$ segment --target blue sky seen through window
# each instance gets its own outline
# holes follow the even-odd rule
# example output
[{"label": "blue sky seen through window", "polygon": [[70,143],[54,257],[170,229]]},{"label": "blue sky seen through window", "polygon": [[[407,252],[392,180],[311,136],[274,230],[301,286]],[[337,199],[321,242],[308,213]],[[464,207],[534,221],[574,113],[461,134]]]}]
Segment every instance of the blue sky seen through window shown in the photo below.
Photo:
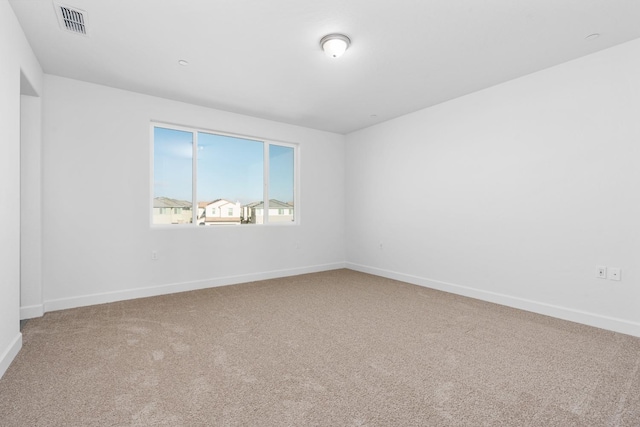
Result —
[{"label": "blue sky seen through window", "polygon": [[154,127],[154,197],[166,197],[174,199],[188,201],[192,201],[192,176],[193,134],[190,132]]},{"label": "blue sky seen through window", "polygon": [[218,199],[225,199],[233,202],[238,201],[244,204],[263,199],[263,157],[264,153],[263,143],[256,141],[205,133],[198,133],[197,201],[212,201]]},{"label": "blue sky seen through window", "polygon": [[293,168],[294,162],[294,149],[291,147],[274,145],[270,145],[269,152],[269,198],[278,200],[287,203],[294,203],[294,172]]},{"label": "blue sky seen through window", "polygon": [[[258,141],[200,132],[198,136],[197,163],[197,198],[199,202],[223,198],[233,202],[239,201],[242,205],[263,200],[264,152],[262,142]],[[154,127],[154,197],[164,197],[187,201],[192,200],[192,185],[193,133],[186,131]],[[294,202],[294,148],[285,146],[269,145],[269,183],[270,199],[275,199],[285,202]]]}]

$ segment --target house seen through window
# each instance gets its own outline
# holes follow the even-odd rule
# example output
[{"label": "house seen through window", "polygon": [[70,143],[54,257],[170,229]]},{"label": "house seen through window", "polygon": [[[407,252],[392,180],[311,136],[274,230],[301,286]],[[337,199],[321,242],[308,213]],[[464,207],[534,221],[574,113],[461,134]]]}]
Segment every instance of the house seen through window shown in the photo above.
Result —
[{"label": "house seen through window", "polygon": [[203,226],[278,223],[292,223],[295,219],[295,208],[296,146],[292,144],[277,143],[164,125],[154,125],[152,129],[153,165],[153,193],[152,224],[194,225]]}]

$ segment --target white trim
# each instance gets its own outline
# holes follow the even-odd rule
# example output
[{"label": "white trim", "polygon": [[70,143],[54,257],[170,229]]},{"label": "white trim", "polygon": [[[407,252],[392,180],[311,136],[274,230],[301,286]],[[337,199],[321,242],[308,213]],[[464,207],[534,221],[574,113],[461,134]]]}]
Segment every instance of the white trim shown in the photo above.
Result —
[{"label": "white trim", "polygon": [[301,151],[303,150],[302,145],[298,145],[294,150],[294,207],[293,216],[294,214],[294,219],[293,223],[298,225],[301,224],[301,217],[302,219],[301,210],[301,192],[300,188],[301,184],[301,179],[300,175],[301,167]]},{"label": "white trim", "polygon": [[149,137],[150,148],[149,167],[150,172],[149,181],[150,192],[149,193],[149,207],[148,211],[149,221],[150,226],[153,227],[154,226],[153,222],[155,189],[155,166],[154,161],[155,157],[154,136],[155,132],[153,123],[151,123],[149,128],[150,132]]},{"label": "white trim", "polygon": [[12,342],[2,354],[0,357],[0,377],[1,379],[10,365],[19,352],[22,347],[22,335],[19,331],[17,335]]},{"label": "white trim", "polygon": [[20,307],[20,320],[42,317],[44,314],[44,304],[38,304],[37,305],[25,306]]},{"label": "white trim", "polygon": [[45,312],[53,311],[120,301],[168,294],[237,284],[243,283],[298,275],[345,268],[345,264],[341,262],[334,263],[256,273],[222,277],[196,281],[186,282],[109,292],[45,301],[44,306]]},{"label": "white trim", "polygon": [[574,322],[634,336],[640,337],[640,323],[633,322],[626,320],[555,305],[488,291],[416,276],[354,263],[346,262],[346,268],[417,285],[494,303]]},{"label": "white trim", "polygon": [[[200,133],[196,131],[192,131],[192,175],[191,179],[192,185],[192,220],[191,225],[199,226],[198,220],[199,204],[197,195],[198,193],[198,159],[199,139],[198,134]],[[155,144],[155,139],[152,143]],[[205,213],[206,211],[206,205],[205,207]],[[155,197],[155,194],[152,196]]]},{"label": "white trim", "polygon": [[271,163],[270,154],[270,143],[263,143],[263,217],[263,224],[269,224],[269,211],[270,197],[269,193],[270,181],[270,161]]}]

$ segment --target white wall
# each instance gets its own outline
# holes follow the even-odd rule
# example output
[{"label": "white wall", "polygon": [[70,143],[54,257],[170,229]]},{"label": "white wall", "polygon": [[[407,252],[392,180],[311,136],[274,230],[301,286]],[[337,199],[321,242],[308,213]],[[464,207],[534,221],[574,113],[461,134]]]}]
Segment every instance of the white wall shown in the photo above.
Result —
[{"label": "white wall", "polygon": [[[640,164],[640,39],[509,82],[348,135],[346,152],[347,260],[349,267],[640,336]],[[622,282],[595,279],[595,268],[598,264],[622,268]],[[403,206],[402,212],[390,215],[385,206]]]},{"label": "white wall", "polygon": [[[43,100],[43,280],[45,311],[107,301],[340,267],[344,266],[344,212],[327,212],[323,207],[344,198],[344,136],[249,117],[47,75]],[[200,227],[152,229],[149,224],[150,194],[150,124],[152,120],[301,144],[301,224],[297,226],[278,226]],[[159,260],[151,261],[151,250],[158,250]]]},{"label": "white wall", "polygon": [[20,211],[21,215],[20,226],[20,258],[21,264],[20,277],[20,319],[26,319],[42,316],[43,312],[42,289],[42,260],[41,245],[42,227],[41,162],[41,98],[22,94],[21,102],[20,144],[21,148],[20,159],[20,174],[21,190]]},{"label": "white wall", "polygon": [[42,71],[24,35],[10,6],[6,0],[0,0],[0,199],[3,205],[0,214],[0,376],[2,376],[21,347],[21,335],[19,330],[20,284],[20,113],[21,69],[32,90],[39,93],[42,82]]}]

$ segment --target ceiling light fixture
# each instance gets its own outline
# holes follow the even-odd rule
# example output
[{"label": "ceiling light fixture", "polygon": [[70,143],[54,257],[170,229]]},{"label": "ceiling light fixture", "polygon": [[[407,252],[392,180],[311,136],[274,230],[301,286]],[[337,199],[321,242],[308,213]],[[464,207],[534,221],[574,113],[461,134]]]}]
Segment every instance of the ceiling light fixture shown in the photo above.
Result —
[{"label": "ceiling light fixture", "polygon": [[323,37],[320,41],[320,45],[324,51],[329,57],[336,58],[340,57],[347,49],[350,45],[351,41],[346,35],[340,34],[330,34]]},{"label": "ceiling light fixture", "polygon": [[185,60],[180,60],[178,61],[179,65],[184,66],[190,65],[189,64],[189,62]]}]

